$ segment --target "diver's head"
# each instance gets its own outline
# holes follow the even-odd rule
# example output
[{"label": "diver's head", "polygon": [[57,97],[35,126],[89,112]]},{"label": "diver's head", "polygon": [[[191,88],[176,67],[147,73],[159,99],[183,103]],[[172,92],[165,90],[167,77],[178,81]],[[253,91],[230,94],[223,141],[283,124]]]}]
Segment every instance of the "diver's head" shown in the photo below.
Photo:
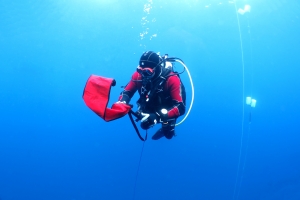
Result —
[{"label": "diver's head", "polygon": [[164,61],[160,55],[152,51],[147,51],[143,53],[139,61],[139,65],[137,68],[137,72],[143,76],[141,77],[148,79],[152,79],[157,77],[161,74],[162,70],[163,65],[164,67]]}]

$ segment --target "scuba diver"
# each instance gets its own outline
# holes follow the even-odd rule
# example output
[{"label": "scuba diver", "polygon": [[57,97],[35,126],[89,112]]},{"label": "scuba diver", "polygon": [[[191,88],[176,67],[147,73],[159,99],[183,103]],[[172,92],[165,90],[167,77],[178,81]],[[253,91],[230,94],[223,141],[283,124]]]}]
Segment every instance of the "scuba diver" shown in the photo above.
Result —
[{"label": "scuba diver", "polygon": [[186,107],[185,102],[186,98],[185,89],[181,81],[178,73],[173,71],[173,67],[171,62],[168,62],[167,55],[161,57],[159,54],[152,51],[145,51],[140,58],[139,64],[131,79],[119,96],[117,104],[128,104],[137,90],[140,96],[137,102],[138,108],[137,112],[141,121],[141,128],[146,130],[158,123],[162,123],[162,127],[153,135],[152,139],[157,140],[163,137],[170,139],[175,135],[175,127],[177,118],[185,113]]}]

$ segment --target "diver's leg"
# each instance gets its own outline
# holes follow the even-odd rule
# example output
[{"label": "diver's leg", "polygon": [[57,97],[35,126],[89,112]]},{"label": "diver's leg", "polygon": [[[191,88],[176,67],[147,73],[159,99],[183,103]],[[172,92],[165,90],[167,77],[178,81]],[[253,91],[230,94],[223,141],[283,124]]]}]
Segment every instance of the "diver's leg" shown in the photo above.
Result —
[{"label": "diver's leg", "polygon": [[167,125],[165,127],[163,124],[162,128],[164,133],[164,136],[168,139],[172,139],[173,136],[175,136],[175,129],[176,119],[171,119],[173,120],[169,120]]},{"label": "diver's leg", "polygon": [[161,127],[152,137],[153,140],[157,140],[163,137],[164,135],[164,133]]},{"label": "diver's leg", "polygon": [[175,129],[176,119],[171,119],[173,120],[169,120],[167,124],[162,123],[162,128],[159,129],[152,137],[153,140],[157,140],[163,137],[164,135],[167,139],[171,139],[175,134]]}]

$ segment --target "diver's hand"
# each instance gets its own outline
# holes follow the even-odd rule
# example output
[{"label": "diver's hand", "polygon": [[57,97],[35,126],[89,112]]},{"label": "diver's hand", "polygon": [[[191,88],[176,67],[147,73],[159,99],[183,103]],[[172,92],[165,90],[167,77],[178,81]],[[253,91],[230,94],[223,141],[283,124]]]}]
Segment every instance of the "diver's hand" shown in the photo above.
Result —
[{"label": "diver's hand", "polygon": [[141,122],[149,122],[153,124],[156,124],[157,122],[157,118],[159,117],[155,114],[153,113],[142,113],[140,114],[144,117],[141,119]]},{"label": "diver's hand", "polygon": [[142,118],[141,121],[142,122],[143,122],[147,121],[150,115],[150,114],[145,113],[141,113]]},{"label": "diver's hand", "polygon": [[118,101],[116,102],[117,104],[124,103],[122,104],[127,104],[126,101]]},{"label": "diver's hand", "polygon": [[157,123],[159,119],[158,115],[155,113],[141,113],[142,118],[141,121],[141,126],[143,129],[147,129],[151,127]]}]

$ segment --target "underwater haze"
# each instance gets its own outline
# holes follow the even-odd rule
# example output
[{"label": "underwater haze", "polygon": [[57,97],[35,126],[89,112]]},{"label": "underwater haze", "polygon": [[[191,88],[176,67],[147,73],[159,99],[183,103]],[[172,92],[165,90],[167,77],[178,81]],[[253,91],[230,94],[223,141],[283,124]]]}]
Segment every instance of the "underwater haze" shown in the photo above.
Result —
[{"label": "underwater haze", "polygon": [[[187,200],[300,200],[300,68],[300,2],[296,0],[234,0],[230,1],[200,0],[45,0],[22,0],[16,1],[0,0],[0,158],[0,200],[7,200],[147,200],[160,199]],[[120,93],[135,71],[142,53],[148,49],[182,59],[190,71],[195,91],[194,102],[191,112],[184,122],[176,128],[176,137],[170,140],[163,138],[157,141],[150,140],[159,125],[148,130],[149,139],[144,143],[137,136],[128,116],[106,123],[85,105],[82,96],[87,79],[92,74],[116,79],[117,84],[111,91],[109,106],[116,102]],[[180,76],[187,92],[187,108],[191,105],[192,89],[188,75],[186,71]],[[256,105],[246,105],[247,96],[256,100]],[[131,102],[136,110],[137,93]],[[177,72],[184,70],[180,64],[175,64]],[[145,132],[140,129],[143,136]]]}]

